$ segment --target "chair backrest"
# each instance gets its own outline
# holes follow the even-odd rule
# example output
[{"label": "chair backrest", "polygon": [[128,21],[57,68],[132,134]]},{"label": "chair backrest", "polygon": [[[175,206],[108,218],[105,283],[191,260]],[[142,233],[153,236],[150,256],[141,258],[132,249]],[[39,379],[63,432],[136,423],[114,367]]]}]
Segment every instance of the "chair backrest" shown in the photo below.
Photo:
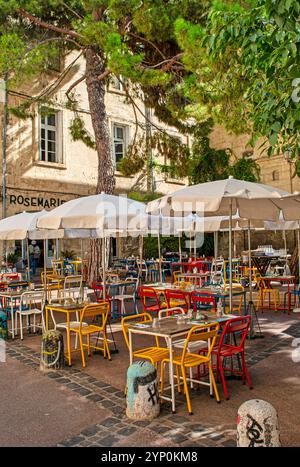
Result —
[{"label": "chair backrest", "polygon": [[2,280],[5,281],[16,281],[21,280],[21,275],[18,273],[4,273],[2,276]]},{"label": "chair backrest", "polygon": [[83,323],[87,321],[88,319],[92,319],[94,322],[97,318],[99,319],[100,317],[100,323],[97,322],[96,325],[100,327],[98,328],[105,329],[106,324],[110,307],[110,306],[109,302],[105,301],[104,301],[100,303],[89,304],[85,306],[81,312],[80,319],[80,328],[82,327]]},{"label": "chair backrest", "polygon": [[215,311],[216,309],[216,299],[211,292],[192,292],[191,295],[191,301],[193,305],[194,311],[201,308],[202,307],[212,306]]},{"label": "chair backrest", "polygon": [[184,347],[182,353],[182,363],[184,364],[185,357],[188,352],[189,343],[193,342],[208,341],[208,346],[206,356],[208,358],[210,358],[211,353],[215,345],[215,344],[220,326],[218,323],[210,323],[208,324],[203,324],[194,326],[188,333],[186,338]]},{"label": "chair backrest", "polygon": [[120,280],[119,275],[116,273],[111,273],[107,272],[106,275],[106,282],[110,282],[111,283],[116,282]]},{"label": "chair backrest", "polygon": [[105,298],[104,295],[104,288],[102,284],[98,284],[97,282],[92,282],[92,284],[91,285],[94,292],[95,296],[97,302],[110,301],[111,297],[109,295],[108,291],[108,287],[106,287],[105,292]]},{"label": "chair backrest", "polygon": [[227,321],[223,329],[222,333],[220,337],[218,348],[218,352],[221,352],[224,344],[228,345],[226,337],[233,334],[239,339],[239,343],[230,344],[238,349],[243,349],[246,338],[250,327],[251,319],[250,315],[233,318]]},{"label": "chair backrest", "polygon": [[128,326],[135,323],[135,322],[144,323],[149,323],[153,321],[152,316],[148,313],[141,313],[139,314],[126,316],[122,318],[121,323],[124,339],[128,349],[130,349],[129,339],[128,334]]},{"label": "chair backrest", "polygon": [[186,293],[184,291],[180,290],[166,289],[165,292],[165,296],[167,301],[168,307],[171,307],[171,300],[180,300],[180,302],[184,302],[184,306],[187,307],[189,306]]},{"label": "chair backrest", "polygon": [[[154,301],[157,306],[159,306],[159,299],[157,294],[155,290],[151,287],[143,286],[139,286],[138,289],[138,294],[142,302],[144,309],[147,308],[147,299],[150,300]],[[153,307],[153,302],[152,305]]]},{"label": "chair backrest", "polygon": [[45,302],[45,294],[44,290],[37,290],[33,291],[27,291],[22,293],[20,300],[20,310],[37,308],[42,310]]},{"label": "chair backrest", "polygon": [[71,276],[66,276],[64,282],[64,290],[69,290],[74,287],[76,287],[81,288],[83,279],[82,275],[69,275]]},{"label": "chair backrest", "polygon": [[185,314],[185,312],[183,308],[179,307],[173,307],[171,308],[161,309],[158,314],[158,319],[164,319],[175,314]]},{"label": "chair backrest", "polygon": [[138,278],[128,277],[124,280],[126,281],[124,282],[128,284],[124,284],[122,288],[122,294],[132,294],[134,297],[137,291],[138,283],[139,282]]},{"label": "chair backrest", "polygon": [[53,272],[58,272],[62,273],[64,268],[64,260],[52,260],[51,265],[52,263]]}]

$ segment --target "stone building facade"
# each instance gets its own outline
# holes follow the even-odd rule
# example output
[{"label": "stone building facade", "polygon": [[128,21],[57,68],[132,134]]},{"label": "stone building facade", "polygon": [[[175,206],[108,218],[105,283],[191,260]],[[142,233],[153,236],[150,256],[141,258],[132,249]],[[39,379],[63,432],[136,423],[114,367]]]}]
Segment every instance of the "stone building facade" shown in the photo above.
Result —
[{"label": "stone building facade", "polygon": [[[65,107],[67,89],[85,72],[85,61],[74,52],[65,59],[65,68],[69,68],[69,72],[50,95],[54,98],[53,114],[44,118],[39,107],[32,107],[32,117],[25,119],[16,118],[10,113],[8,121],[7,134],[6,217],[23,211],[35,211],[54,208],[64,202],[79,196],[94,194],[97,181],[97,153],[80,141],[73,142],[69,129],[74,113]],[[111,134],[113,160],[117,161],[123,155],[135,132],[136,126],[136,115],[139,123],[138,133],[145,131],[145,109],[142,101],[137,100],[136,104],[141,111],[135,112],[131,105],[126,101],[122,86],[118,80],[113,80],[106,92],[106,104]],[[226,133],[223,128],[217,125],[211,135],[211,145],[217,148],[230,148],[236,158],[247,152],[252,157],[256,158],[261,168],[261,181],[290,191],[300,190],[300,180],[292,177],[293,168],[282,156],[269,158],[259,152],[257,147],[251,155],[247,135],[237,136]],[[49,70],[47,74],[41,75],[37,80],[25,84],[18,89],[9,89],[8,106],[15,106],[25,101],[27,97],[37,95],[43,90],[50,89],[58,76],[57,72]],[[81,82],[76,88],[76,96],[78,100],[78,112],[83,119],[88,131],[93,135],[85,83]],[[156,191],[164,194],[179,189],[186,184],[186,180],[170,180],[163,173],[155,172],[154,179]],[[137,181],[137,176],[125,177],[116,170],[116,192],[124,194],[133,190]],[[153,125],[167,130],[170,135],[176,136],[190,145],[188,137],[179,133],[175,128],[167,127],[151,115]],[[237,251],[244,249],[244,235],[237,235]],[[79,251],[79,242],[73,241],[72,246],[69,241],[64,247]],[[53,246],[50,241],[47,247],[47,255],[50,264],[53,251]],[[0,112],[3,113],[3,91],[0,97]],[[142,190],[146,188],[146,180],[138,188]],[[259,242],[254,234],[253,247]],[[2,136],[3,119],[1,117],[0,128]],[[226,234],[222,243],[226,250]],[[167,163],[161,159],[159,163]]]},{"label": "stone building facade", "polygon": [[[21,119],[9,114],[7,129],[6,212],[6,217],[23,211],[37,211],[43,209],[48,210],[76,197],[94,194],[96,189],[98,164],[96,151],[89,148],[81,141],[73,141],[69,129],[74,113],[65,107],[67,90],[85,71],[85,63],[83,58],[76,59],[76,52],[66,57],[65,68],[71,67],[67,75],[50,95],[55,104],[51,108],[51,115],[43,116],[42,108],[32,106],[32,118]],[[136,119],[133,107],[126,102],[125,94],[118,80],[114,79],[107,88],[105,99],[111,133],[111,153],[115,163],[123,156],[136,131]],[[14,107],[23,102],[30,96],[38,95],[42,90],[49,89],[59,75],[53,70],[45,75],[41,75],[38,80],[25,84],[19,89],[10,89],[8,95],[8,106]],[[93,136],[93,131],[90,116],[86,86],[83,81],[76,88],[76,95],[78,102],[78,113],[84,121],[87,130]],[[185,181],[167,179],[164,174],[157,172],[153,174],[155,189],[164,194],[185,186]],[[137,181],[137,176],[124,177],[116,168],[116,193],[124,194],[134,189]],[[175,128],[167,127],[150,114],[151,120],[155,126],[167,130],[169,134],[181,138],[183,142],[188,142],[187,137],[178,133]],[[138,133],[145,131],[145,109],[142,100],[136,100],[136,104],[141,111],[136,113],[139,125]],[[64,248],[71,248],[78,251],[79,242],[64,242]],[[2,136],[3,112],[3,91],[0,100],[1,117],[0,130]],[[52,241],[47,248],[49,263],[53,252]],[[146,179],[138,186],[141,191],[146,188]],[[159,163],[164,164],[162,159]]]},{"label": "stone building facade", "polygon": [[[293,164],[286,155],[272,156],[268,156],[260,147],[261,141],[258,142],[255,148],[250,147],[248,143],[250,138],[248,135],[233,135],[228,133],[220,125],[216,125],[213,130],[210,136],[210,142],[211,146],[217,149],[224,149],[229,148],[235,158],[239,158],[245,155],[256,160],[260,168],[260,182],[269,185],[291,192],[300,191],[300,178],[296,176]],[[253,250],[259,245],[272,244],[275,249],[283,248],[283,236],[282,232],[274,232],[258,231],[252,233],[251,246]],[[236,233],[235,237],[236,251],[239,252],[248,248],[247,243],[247,237],[246,233]],[[228,235],[225,233],[219,235],[220,241],[220,250],[222,254],[227,255],[228,249]],[[287,247],[290,253],[294,252],[295,246],[295,232],[286,232],[287,243]]]}]

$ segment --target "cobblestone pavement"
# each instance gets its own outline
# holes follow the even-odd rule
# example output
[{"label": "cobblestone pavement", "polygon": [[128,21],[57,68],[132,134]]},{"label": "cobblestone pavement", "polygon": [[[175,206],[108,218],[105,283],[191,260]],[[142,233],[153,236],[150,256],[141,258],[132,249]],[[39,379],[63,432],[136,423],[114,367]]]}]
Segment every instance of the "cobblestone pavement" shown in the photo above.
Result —
[{"label": "cobblestone pavement", "polygon": [[[128,419],[125,414],[125,400],[123,392],[117,388],[91,376],[82,370],[67,367],[61,371],[45,373],[45,378],[50,378],[84,398],[95,403],[100,407],[109,409],[112,413],[109,417],[86,429],[74,437],[61,441],[57,446],[106,446],[131,445],[130,440],[133,436],[138,439],[140,434],[146,432],[157,446],[176,446],[203,447],[207,446],[232,447],[236,445],[235,438],[235,429],[229,429],[218,431],[202,424],[198,423],[191,417],[172,414],[168,405],[163,405],[160,417],[151,422],[143,421],[133,421]],[[270,336],[255,341],[255,345],[250,344],[247,350],[247,360],[250,367],[285,347],[290,345],[291,337],[296,337],[300,335],[300,325],[296,324],[291,326],[283,333],[276,336]],[[9,357],[16,359],[38,371],[40,354],[35,352],[20,341],[16,340],[7,342],[7,353]],[[191,391],[192,398],[197,396],[197,391]],[[177,404],[184,404],[184,397]]]}]

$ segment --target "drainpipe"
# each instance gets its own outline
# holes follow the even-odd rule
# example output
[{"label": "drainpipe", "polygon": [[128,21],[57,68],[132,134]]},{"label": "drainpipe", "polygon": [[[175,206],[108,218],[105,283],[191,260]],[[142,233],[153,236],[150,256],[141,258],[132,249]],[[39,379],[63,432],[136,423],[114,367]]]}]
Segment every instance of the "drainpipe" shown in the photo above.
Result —
[{"label": "drainpipe", "polygon": [[[6,181],[7,175],[7,134],[8,112],[8,102],[7,81],[5,77],[1,84],[2,90],[1,94],[3,105],[2,133],[2,218],[5,219],[7,211],[6,198],[7,192],[6,187],[7,179]],[[6,248],[6,243],[5,239],[2,243],[2,251],[7,257]],[[1,260],[0,264],[3,262]]]}]

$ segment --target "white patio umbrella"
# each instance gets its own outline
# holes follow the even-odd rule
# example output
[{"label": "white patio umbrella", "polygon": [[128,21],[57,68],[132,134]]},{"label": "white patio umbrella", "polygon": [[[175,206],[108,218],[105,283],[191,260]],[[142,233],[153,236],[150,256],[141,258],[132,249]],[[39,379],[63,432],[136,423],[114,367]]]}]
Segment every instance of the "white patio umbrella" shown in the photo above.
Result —
[{"label": "white patio umbrella", "polygon": [[[116,196],[103,193],[96,195],[83,197],[69,201],[49,212],[38,221],[39,228],[54,229],[64,229],[65,234],[65,238],[99,238],[103,239],[113,237],[137,235],[137,221],[145,212],[145,205],[141,203],[122,196]],[[102,245],[102,270],[104,289],[105,294],[105,243],[103,240]]]},{"label": "white patio umbrella", "polygon": [[297,219],[299,216],[299,196],[293,196],[287,192],[270,186],[257,183],[242,181],[230,177],[227,179],[190,186],[177,191],[171,195],[167,195],[157,200],[149,202],[147,206],[147,211],[154,214],[160,212],[166,215],[175,215],[173,216],[185,215],[191,212],[196,212],[199,216],[222,215],[229,215],[229,250],[230,284],[230,309],[232,309],[232,219],[233,215],[239,213],[239,216],[247,219],[270,220],[277,220],[282,210],[285,219]]}]

